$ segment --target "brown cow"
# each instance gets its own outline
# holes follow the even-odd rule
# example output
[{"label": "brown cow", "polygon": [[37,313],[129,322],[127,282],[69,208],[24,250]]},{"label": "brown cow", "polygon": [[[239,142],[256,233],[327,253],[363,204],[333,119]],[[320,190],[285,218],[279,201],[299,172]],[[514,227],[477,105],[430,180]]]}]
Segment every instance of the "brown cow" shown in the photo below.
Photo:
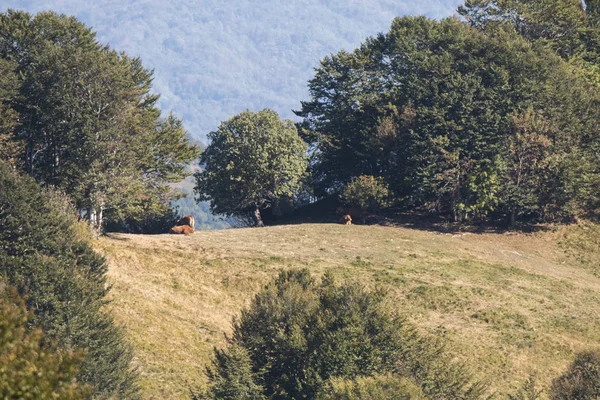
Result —
[{"label": "brown cow", "polygon": [[177,221],[176,226],[181,226],[186,225],[192,227],[194,230],[195,225],[195,221],[193,216],[192,215],[188,215],[183,217]]},{"label": "brown cow", "polygon": [[180,226],[176,226],[171,228],[169,232],[171,234],[183,234],[188,235],[193,233],[195,230],[191,227],[187,225],[182,225]]},{"label": "brown cow", "polygon": [[352,225],[352,217],[348,214],[344,215],[343,215],[339,223],[341,224],[348,225]]},{"label": "brown cow", "polygon": [[194,225],[195,221],[193,216],[189,215],[183,217],[177,221],[176,226],[170,229],[169,233],[174,234],[182,234],[189,235],[195,231]]}]

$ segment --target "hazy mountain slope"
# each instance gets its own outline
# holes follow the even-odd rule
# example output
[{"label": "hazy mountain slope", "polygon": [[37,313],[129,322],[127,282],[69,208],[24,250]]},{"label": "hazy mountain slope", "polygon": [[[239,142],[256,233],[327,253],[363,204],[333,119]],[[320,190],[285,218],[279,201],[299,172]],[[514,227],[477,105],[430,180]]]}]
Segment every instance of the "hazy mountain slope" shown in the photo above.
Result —
[{"label": "hazy mountain slope", "polygon": [[446,234],[401,228],[305,224],[256,229],[240,229],[194,233],[190,237],[166,235],[118,235],[95,242],[96,249],[108,257],[110,281],[113,285],[111,309],[118,321],[125,326],[136,352],[136,363],[140,371],[144,398],[168,399],[188,397],[188,385],[206,382],[203,373],[214,346],[224,346],[224,333],[230,332],[231,319],[280,268],[307,267],[318,276],[328,270],[340,279],[356,280],[370,287],[382,286],[390,290],[390,306],[429,333],[445,337],[457,358],[467,362],[503,399],[532,374],[536,374],[541,385],[547,390],[552,379],[560,374],[577,351],[600,346],[600,257],[598,251],[600,226],[589,225],[561,227],[554,231],[531,234]]},{"label": "hazy mountain slope", "polygon": [[440,17],[452,15],[460,0],[395,1],[391,0],[323,0],[260,1],[238,0],[225,2],[218,0],[165,1],[153,0],[101,0],[93,2],[82,0],[3,0],[1,9],[16,8],[32,12],[49,9],[76,16],[96,30],[101,41],[129,54],[141,56],[145,65],[156,69],[155,90],[162,94],[161,106],[184,118],[185,125],[194,136],[202,138],[221,121],[247,108],[255,110],[267,107],[275,109],[284,117],[292,118],[291,109],[299,108],[299,101],[307,97],[306,83],[321,58],[338,50],[356,48],[365,37],[387,30],[394,17],[407,14]]}]

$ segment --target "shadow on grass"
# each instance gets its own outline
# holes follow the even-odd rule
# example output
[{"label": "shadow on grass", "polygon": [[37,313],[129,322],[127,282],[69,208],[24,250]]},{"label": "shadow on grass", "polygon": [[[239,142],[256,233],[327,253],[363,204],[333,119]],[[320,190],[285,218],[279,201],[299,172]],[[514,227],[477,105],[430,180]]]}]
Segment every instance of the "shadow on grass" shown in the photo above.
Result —
[{"label": "shadow on grass", "polygon": [[[500,219],[476,223],[462,223],[454,222],[449,218],[411,211],[389,210],[378,214],[362,213],[355,213],[352,217],[354,225],[375,225],[393,227],[399,227],[434,232],[451,234],[466,233],[482,234],[487,233],[505,234],[516,233],[529,233],[553,230],[551,225],[521,223],[511,228],[505,219]],[[288,225],[314,223],[339,223],[343,208],[341,203],[336,198],[328,198],[300,208],[285,216],[264,221],[269,225]]]},{"label": "shadow on grass", "polygon": [[121,236],[121,233],[115,232],[106,232],[102,235],[112,240],[123,241],[129,241],[132,239],[125,237]]}]

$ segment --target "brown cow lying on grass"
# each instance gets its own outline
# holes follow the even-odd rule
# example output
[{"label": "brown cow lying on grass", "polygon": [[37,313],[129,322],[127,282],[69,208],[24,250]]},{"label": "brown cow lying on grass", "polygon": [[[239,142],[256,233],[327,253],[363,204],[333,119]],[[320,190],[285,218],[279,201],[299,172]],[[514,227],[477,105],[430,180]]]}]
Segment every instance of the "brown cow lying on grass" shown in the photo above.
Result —
[{"label": "brown cow lying on grass", "polygon": [[339,223],[341,224],[348,225],[352,225],[352,217],[348,214],[344,215],[343,215]]},{"label": "brown cow lying on grass", "polygon": [[187,235],[192,234],[195,230],[194,225],[195,221],[193,216],[189,215],[190,216],[185,216],[181,218],[181,219],[177,221],[176,226],[170,229],[169,234],[183,234]]},{"label": "brown cow lying on grass", "polygon": [[180,226],[176,226],[171,228],[169,232],[171,234],[183,234],[188,235],[193,233],[195,230],[191,227],[187,225],[182,225]]}]

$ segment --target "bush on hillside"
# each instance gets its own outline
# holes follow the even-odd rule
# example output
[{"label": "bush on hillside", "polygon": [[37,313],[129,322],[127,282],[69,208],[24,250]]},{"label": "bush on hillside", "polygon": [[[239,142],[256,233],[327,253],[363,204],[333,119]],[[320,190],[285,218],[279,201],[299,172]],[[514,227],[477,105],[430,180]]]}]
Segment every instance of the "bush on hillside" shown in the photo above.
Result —
[{"label": "bush on hillside", "polygon": [[389,199],[390,193],[387,185],[382,178],[370,176],[361,175],[346,185],[341,194],[341,199],[346,205],[370,212],[375,212],[390,205]]},{"label": "bush on hillside", "polygon": [[594,400],[600,398],[600,350],[594,351],[587,351],[577,354],[574,360],[565,373],[553,381],[551,391],[551,400]]},{"label": "bush on hillside", "polygon": [[391,399],[400,400],[426,400],[427,398],[420,387],[408,379],[389,375],[369,377],[361,377],[354,379],[332,379],[329,383],[316,397],[319,400],[387,400]]},{"label": "bush on hillside", "polygon": [[264,388],[254,381],[254,375],[252,369],[252,361],[249,353],[244,347],[233,344],[226,350],[221,350],[215,349],[215,353],[212,368],[207,368],[207,374],[211,382],[211,386],[209,398],[235,400],[256,400],[267,399],[263,394]]},{"label": "bush on hillside", "polygon": [[135,374],[130,365],[132,357],[130,347],[124,340],[122,331],[116,327],[111,317],[101,310],[106,302],[106,261],[94,252],[85,239],[77,239],[78,229],[74,213],[66,210],[69,206],[64,197],[43,189],[30,178],[21,176],[6,164],[0,162],[0,277],[24,296],[28,310],[33,314],[33,323],[42,328],[46,339],[56,341],[60,349],[82,349],[85,353],[77,379],[93,388],[93,395],[97,397],[136,398],[137,390],[134,383]]},{"label": "bush on hillside", "polygon": [[227,349],[215,351],[212,367],[208,371],[210,385],[206,397],[216,399],[253,398],[315,398],[320,394],[368,393],[372,389],[372,382],[364,382],[352,387],[336,384],[332,379],[353,379],[389,374],[400,380],[389,385],[396,386],[411,382],[430,398],[464,399],[478,399],[483,391],[482,385],[473,382],[469,373],[460,365],[450,362],[440,343],[423,337],[411,326],[402,319],[390,315],[384,305],[385,294],[380,291],[371,292],[355,284],[337,285],[328,274],[318,284],[307,270],[283,271],[257,295],[248,309],[244,310],[239,318],[234,320],[233,333]]},{"label": "bush on hillside", "polygon": [[80,353],[58,350],[54,343],[45,341],[42,330],[38,328],[29,329],[28,324],[30,316],[26,310],[23,301],[17,296],[8,296],[4,293],[0,293],[0,399],[55,399],[74,400],[88,398],[90,392],[89,387],[79,384],[74,380],[82,357]]}]

